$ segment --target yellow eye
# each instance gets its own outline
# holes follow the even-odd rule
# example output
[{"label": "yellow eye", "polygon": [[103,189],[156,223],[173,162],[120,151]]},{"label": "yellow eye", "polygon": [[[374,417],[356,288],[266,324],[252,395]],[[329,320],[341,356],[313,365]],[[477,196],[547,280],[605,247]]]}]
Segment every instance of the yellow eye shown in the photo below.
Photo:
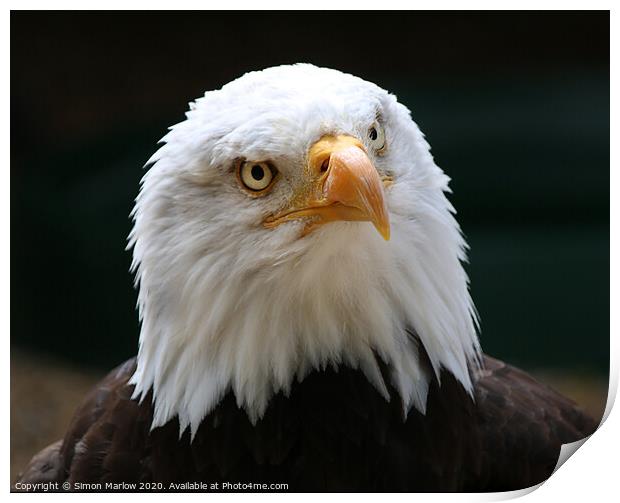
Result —
[{"label": "yellow eye", "polygon": [[377,152],[381,152],[385,147],[386,141],[385,136],[385,132],[383,126],[376,120],[371,126],[368,131],[368,139],[370,144]]},{"label": "yellow eye", "polygon": [[244,187],[253,192],[259,193],[270,187],[275,177],[276,171],[268,162],[256,162],[246,161],[241,163],[238,172],[238,176]]}]

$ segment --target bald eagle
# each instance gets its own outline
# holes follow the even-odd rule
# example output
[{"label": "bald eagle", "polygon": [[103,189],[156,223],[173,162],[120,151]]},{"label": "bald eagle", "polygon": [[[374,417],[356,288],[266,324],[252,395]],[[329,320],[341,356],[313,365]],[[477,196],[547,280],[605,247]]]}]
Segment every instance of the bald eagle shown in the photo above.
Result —
[{"label": "bald eagle", "polygon": [[285,483],[291,491],[499,491],[524,488],[545,480],[553,472],[561,445],[591,435],[596,425],[572,402],[515,368],[482,354],[478,339],[477,317],[462,264],[466,259],[466,244],[447,196],[449,179],[435,163],[422,133],[393,94],[355,76],[302,63],[251,72],[193,102],[183,122],[172,127],[149,162],[133,212],[134,226],[130,235],[141,325],[138,355],[111,372],[87,397],[77,411],[64,438],[35,456],[20,478],[21,483],[66,482],[74,490],[81,483],[155,483],[157,489],[183,489],[178,483]]}]

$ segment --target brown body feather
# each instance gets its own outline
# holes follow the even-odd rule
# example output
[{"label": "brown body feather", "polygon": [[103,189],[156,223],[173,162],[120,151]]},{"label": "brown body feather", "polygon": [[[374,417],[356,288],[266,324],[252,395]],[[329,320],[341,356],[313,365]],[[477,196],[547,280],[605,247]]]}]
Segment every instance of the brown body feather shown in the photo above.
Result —
[{"label": "brown body feather", "polygon": [[19,479],[23,482],[159,482],[165,491],[172,482],[207,481],[287,483],[290,491],[502,491],[529,487],[548,478],[556,465],[561,445],[581,439],[595,431],[595,424],[575,404],[517,369],[485,356],[484,369],[475,376],[475,402],[449,373],[431,383],[426,416],[413,409],[404,422],[400,400],[392,388],[390,403],[382,398],[359,371],[347,368],[318,370],[293,387],[288,397],[278,393],[271,401],[264,417],[253,426],[230,393],[203,421],[192,442],[188,430],[180,437],[177,419],[150,432],[153,409],[150,395],[141,404],[131,398],[133,387],[126,383],[135,369],[135,358],[112,371],[87,397],[75,416],[64,439],[36,455]]}]

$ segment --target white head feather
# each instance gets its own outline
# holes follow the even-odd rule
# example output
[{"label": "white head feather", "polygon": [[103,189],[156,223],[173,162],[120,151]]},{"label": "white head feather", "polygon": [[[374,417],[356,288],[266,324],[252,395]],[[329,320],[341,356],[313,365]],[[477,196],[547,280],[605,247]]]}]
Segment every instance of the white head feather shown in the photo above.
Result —
[{"label": "white head feather", "polygon": [[[479,348],[475,324],[476,318],[463,265],[466,246],[446,195],[449,179],[435,164],[426,141],[407,110],[395,97],[370,82],[333,70],[298,64],[249,73],[191,104],[186,120],[172,128],[151,160],[152,166],[144,176],[134,211],[135,225],[130,237],[139,292],[141,329],[134,397],[143,397],[152,389],[155,408],[153,427],[162,425],[178,414],[182,433],[190,425],[192,433],[229,390],[254,422],[262,416],[273,393],[288,391],[294,379],[302,380],[309,371],[344,364],[360,369],[387,400],[387,391],[373,354],[374,350],[392,369],[391,378],[407,413],[412,406],[424,413],[430,377],[419,362],[418,347],[408,331],[416,332],[436,372],[445,367],[471,392],[470,367],[477,364]],[[261,225],[265,216],[276,212],[290,197],[310,146],[324,134],[350,134],[366,143],[368,129],[379,114],[389,143],[384,156],[370,156],[379,173],[391,175],[394,183],[385,194],[391,225],[391,241],[384,241],[369,222],[336,222],[325,225],[300,239],[303,222],[293,221],[270,230]],[[240,189],[231,165],[236,159],[273,160],[281,175],[269,196],[253,199]]]}]

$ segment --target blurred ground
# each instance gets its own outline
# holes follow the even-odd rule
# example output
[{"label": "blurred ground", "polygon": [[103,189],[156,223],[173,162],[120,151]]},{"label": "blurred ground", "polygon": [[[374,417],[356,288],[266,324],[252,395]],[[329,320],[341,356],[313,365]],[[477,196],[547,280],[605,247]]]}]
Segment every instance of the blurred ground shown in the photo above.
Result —
[{"label": "blurred ground", "polygon": [[[103,372],[94,372],[70,366],[64,362],[13,350],[11,356],[11,409],[10,413],[11,459],[11,482],[15,478],[34,454],[62,436],[67,427],[75,409],[90,388],[103,376]],[[600,376],[571,374],[566,372],[552,371],[533,371],[536,377],[576,401],[598,421],[602,417],[607,397],[607,381]]]},{"label": "blurred ground", "polygon": [[89,389],[102,377],[103,373],[90,372],[70,366],[58,360],[32,356],[24,352],[11,351],[11,375],[10,388],[11,392],[10,429],[11,451],[11,483],[34,454],[62,436],[68,425],[74,411]]}]

